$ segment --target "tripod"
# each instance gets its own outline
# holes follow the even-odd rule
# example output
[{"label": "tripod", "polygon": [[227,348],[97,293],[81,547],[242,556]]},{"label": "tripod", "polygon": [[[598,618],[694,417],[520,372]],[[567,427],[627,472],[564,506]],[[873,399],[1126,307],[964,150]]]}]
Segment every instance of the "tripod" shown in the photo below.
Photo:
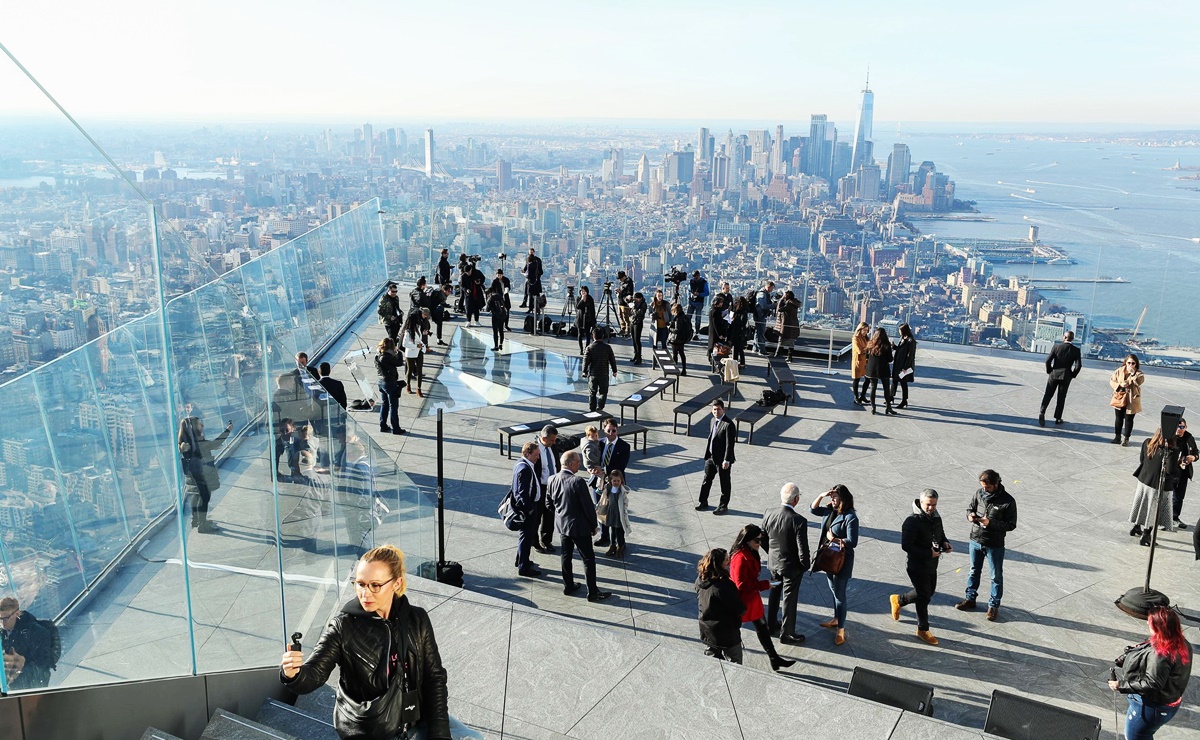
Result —
[{"label": "tripod", "polygon": [[679,297],[681,282],[674,282],[674,291],[672,299],[672,303],[679,303]]},{"label": "tripod", "polygon": [[559,316],[565,320],[568,317],[574,317],[575,313],[575,303],[574,286],[569,284],[568,284],[565,302]]},{"label": "tripod", "polygon": [[605,315],[605,327],[606,335],[611,335],[611,315],[616,309],[614,302],[611,283],[606,283],[603,292],[600,305],[597,309],[597,316],[599,313],[599,309],[603,307]]}]

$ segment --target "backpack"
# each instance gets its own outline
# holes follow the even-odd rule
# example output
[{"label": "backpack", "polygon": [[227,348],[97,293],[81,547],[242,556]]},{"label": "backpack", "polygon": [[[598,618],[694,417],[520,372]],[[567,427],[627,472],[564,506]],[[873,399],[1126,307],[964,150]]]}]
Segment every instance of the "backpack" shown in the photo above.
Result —
[{"label": "backpack", "polygon": [[57,664],[62,654],[62,642],[58,626],[52,619],[37,619],[37,624],[46,630],[50,641],[50,664],[49,669],[52,671],[57,669]]},{"label": "backpack", "polygon": [[772,408],[784,402],[787,398],[786,394],[776,389],[772,389],[768,388],[763,390],[760,400],[756,402],[756,405],[767,408]]}]

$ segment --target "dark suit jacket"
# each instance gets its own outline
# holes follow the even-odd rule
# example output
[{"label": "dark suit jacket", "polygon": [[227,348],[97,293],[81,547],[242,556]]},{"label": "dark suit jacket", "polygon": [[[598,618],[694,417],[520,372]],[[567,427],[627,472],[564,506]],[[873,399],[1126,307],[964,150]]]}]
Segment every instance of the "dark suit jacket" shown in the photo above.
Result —
[{"label": "dark suit jacket", "polygon": [[711,446],[707,441],[704,460],[712,459],[718,466],[727,461],[731,464],[735,462],[735,453],[736,431],[727,413],[719,420],[712,418],[712,425],[719,425],[714,437],[711,424],[708,436],[712,439]]},{"label": "dark suit jacket", "polygon": [[1080,349],[1069,342],[1063,341],[1056,345],[1048,355],[1045,362],[1046,372],[1054,378],[1059,380],[1067,378],[1074,379],[1079,373],[1082,366]]},{"label": "dark suit jacket", "polygon": [[[604,466],[606,474],[616,470],[625,471],[628,465],[630,456],[630,447],[629,443],[622,439],[618,438],[614,444],[612,453],[607,465]],[[600,456],[601,462],[603,465],[603,455],[608,443],[606,437],[600,440],[601,447]]]},{"label": "dark suit jacket", "polygon": [[320,379],[320,384],[326,391],[343,409],[347,407],[347,396],[343,382],[327,376]]},{"label": "dark suit jacket", "polygon": [[596,507],[591,497],[590,491],[584,478],[575,475],[568,470],[563,470],[552,476],[548,484],[548,495],[555,511],[555,528],[559,534],[577,538],[590,538],[597,528],[597,521]]},{"label": "dark suit jacket", "polygon": [[514,505],[517,509],[527,514],[532,513],[536,506],[536,502],[540,497],[540,484],[537,474],[532,465],[523,456],[514,466],[511,488],[513,493]]},{"label": "dark suit jacket", "polygon": [[763,536],[761,546],[769,551],[769,568],[773,570],[777,568],[789,566],[806,571],[810,563],[810,553],[807,537],[807,519],[790,507],[782,505],[765,513],[761,525]]}]

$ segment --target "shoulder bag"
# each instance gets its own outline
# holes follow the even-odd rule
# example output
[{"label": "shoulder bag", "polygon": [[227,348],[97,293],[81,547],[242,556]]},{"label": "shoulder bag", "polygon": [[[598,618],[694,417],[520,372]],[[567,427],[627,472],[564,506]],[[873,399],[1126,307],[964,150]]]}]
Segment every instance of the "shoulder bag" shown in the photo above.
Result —
[{"label": "shoulder bag", "polygon": [[498,508],[498,512],[505,527],[511,531],[520,531],[525,525],[526,514],[518,509],[514,505],[513,493],[511,487],[502,500]]},{"label": "shoulder bag", "polygon": [[830,575],[837,575],[844,565],[847,545],[844,539],[836,538],[829,540],[826,535],[832,523],[834,515],[832,513],[826,520],[822,528],[820,536],[820,543],[811,569],[813,573],[824,572]]},{"label": "shoulder bag", "polygon": [[1110,401],[1110,406],[1114,408],[1121,409],[1127,407],[1128,397],[1128,392],[1123,388],[1119,388],[1113,391]]}]

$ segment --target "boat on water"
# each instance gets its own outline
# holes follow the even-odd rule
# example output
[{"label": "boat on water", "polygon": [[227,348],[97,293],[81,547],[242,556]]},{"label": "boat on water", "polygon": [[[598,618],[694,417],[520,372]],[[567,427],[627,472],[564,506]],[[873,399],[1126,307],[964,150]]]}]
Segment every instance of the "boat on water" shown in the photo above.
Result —
[{"label": "boat on water", "polygon": [[1063,257],[1058,257],[1060,258],[1055,258],[1048,261],[1047,264],[1052,265],[1056,265],[1073,264],[1073,260],[1069,258]]}]

